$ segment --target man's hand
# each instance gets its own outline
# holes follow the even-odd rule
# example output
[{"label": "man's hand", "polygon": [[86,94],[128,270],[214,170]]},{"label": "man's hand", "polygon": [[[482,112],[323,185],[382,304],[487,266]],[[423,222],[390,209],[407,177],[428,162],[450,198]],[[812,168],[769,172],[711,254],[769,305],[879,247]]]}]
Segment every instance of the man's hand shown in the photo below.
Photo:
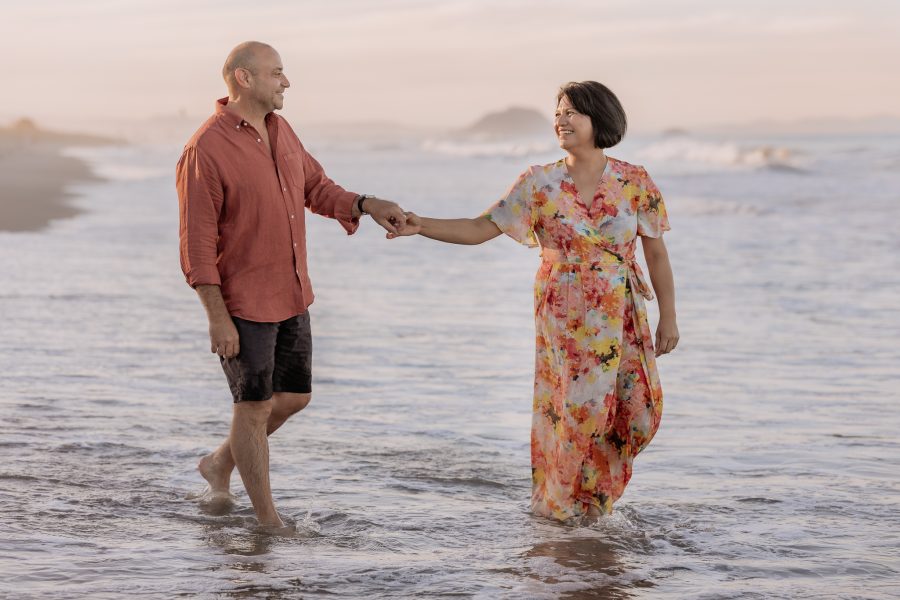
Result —
[{"label": "man's hand", "polygon": [[387,231],[394,234],[398,233],[398,229],[406,226],[406,217],[401,207],[395,203],[377,198],[366,198],[363,202],[362,208],[367,213],[371,215],[373,219]]},{"label": "man's hand", "polygon": [[211,352],[215,353],[224,358],[233,358],[240,352],[239,334],[233,322],[230,317],[211,319],[209,326],[209,331],[211,346]]},{"label": "man's hand", "polygon": [[422,218],[411,212],[405,212],[406,221],[404,226],[398,227],[396,233],[388,232],[386,235],[387,239],[394,239],[403,236],[409,236],[419,234],[422,228]]}]

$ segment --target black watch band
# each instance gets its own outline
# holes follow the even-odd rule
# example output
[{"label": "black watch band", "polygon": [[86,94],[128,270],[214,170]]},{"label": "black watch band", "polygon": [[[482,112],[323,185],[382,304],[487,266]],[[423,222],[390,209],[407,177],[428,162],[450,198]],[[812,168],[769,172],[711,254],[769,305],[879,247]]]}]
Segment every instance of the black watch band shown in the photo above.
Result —
[{"label": "black watch band", "polygon": [[363,208],[363,202],[367,199],[374,198],[374,195],[364,194],[360,194],[357,198],[356,204],[357,208],[361,215],[364,214],[368,214]]}]

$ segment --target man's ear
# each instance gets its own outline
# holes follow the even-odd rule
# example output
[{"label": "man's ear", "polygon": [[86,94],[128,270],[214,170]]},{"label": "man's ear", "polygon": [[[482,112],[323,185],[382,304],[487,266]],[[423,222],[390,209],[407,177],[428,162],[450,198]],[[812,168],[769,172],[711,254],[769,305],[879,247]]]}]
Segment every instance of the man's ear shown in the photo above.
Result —
[{"label": "man's ear", "polygon": [[235,74],[235,80],[240,87],[247,88],[251,87],[250,82],[252,75],[248,69],[243,68],[239,68],[235,69],[234,76]]}]

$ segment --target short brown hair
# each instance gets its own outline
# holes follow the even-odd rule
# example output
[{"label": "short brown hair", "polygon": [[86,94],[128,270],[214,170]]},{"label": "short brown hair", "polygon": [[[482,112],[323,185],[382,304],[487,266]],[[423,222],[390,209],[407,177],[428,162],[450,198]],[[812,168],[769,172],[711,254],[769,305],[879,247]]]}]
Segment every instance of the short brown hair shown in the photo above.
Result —
[{"label": "short brown hair", "polygon": [[563,97],[567,97],[577,111],[590,117],[594,133],[594,142],[596,147],[605,149],[617,145],[623,138],[627,129],[627,119],[624,109],[616,96],[609,88],[595,81],[584,81],[582,82],[570,82],[560,87],[557,97],[557,106]]}]

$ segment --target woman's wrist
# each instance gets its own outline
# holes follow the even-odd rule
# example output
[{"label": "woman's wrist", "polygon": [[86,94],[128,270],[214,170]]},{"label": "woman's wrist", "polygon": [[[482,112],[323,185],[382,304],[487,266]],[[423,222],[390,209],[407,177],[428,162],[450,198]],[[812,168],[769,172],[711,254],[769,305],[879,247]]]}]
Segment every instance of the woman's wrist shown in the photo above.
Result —
[{"label": "woman's wrist", "polygon": [[660,320],[667,320],[675,321],[676,317],[675,308],[667,309],[662,309],[661,307],[659,314]]}]

